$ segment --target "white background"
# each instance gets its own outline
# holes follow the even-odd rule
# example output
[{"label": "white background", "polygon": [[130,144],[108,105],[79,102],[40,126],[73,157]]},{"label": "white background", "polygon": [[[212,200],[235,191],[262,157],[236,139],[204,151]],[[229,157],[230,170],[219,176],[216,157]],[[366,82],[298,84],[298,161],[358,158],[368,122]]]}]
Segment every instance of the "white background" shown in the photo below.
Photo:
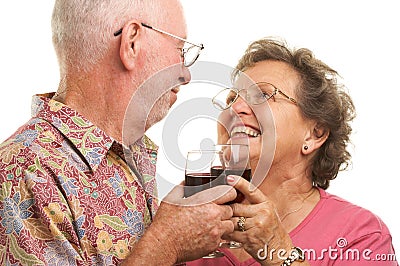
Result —
[{"label": "white background", "polygon": [[[332,184],[328,191],[366,208],[380,216],[391,230],[394,245],[400,254],[399,197],[400,174],[398,150],[400,150],[399,131],[400,98],[398,77],[400,57],[398,50],[400,46],[398,27],[400,19],[397,13],[396,1],[350,1],[346,0],[334,1],[281,1],[257,0],[243,1],[221,0],[182,0],[186,14],[189,32],[189,39],[194,42],[202,42],[207,46],[201,56],[201,60],[214,61],[234,67],[247,46],[252,41],[267,36],[282,36],[292,46],[310,48],[321,59],[340,73],[355,103],[358,115],[353,125],[353,164],[350,170],[339,174]],[[56,90],[58,82],[58,68],[51,42],[50,20],[53,1],[0,1],[0,31],[1,35],[0,52],[0,141],[4,140],[29,118],[31,94]],[[159,144],[160,125],[152,130],[151,134]],[[181,89],[181,98],[190,93],[190,85]],[[191,134],[187,142],[198,141]],[[198,90],[200,86],[192,86]],[[188,135],[182,134],[182,138]]]}]

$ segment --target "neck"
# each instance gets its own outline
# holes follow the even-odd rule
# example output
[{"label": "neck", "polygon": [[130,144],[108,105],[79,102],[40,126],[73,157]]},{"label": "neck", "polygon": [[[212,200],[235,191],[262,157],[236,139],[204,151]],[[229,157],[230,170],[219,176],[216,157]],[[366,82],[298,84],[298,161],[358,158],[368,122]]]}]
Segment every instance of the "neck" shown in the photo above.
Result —
[{"label": "neck", "polygon": [[[259,187],[260,190],[270,198],[279,198],[279,200],[282,200],[280,194],[289,195],[290,198],[293,195],[306,194],[312,188],[312,183],[310,171],[308,165],[308,161],[304,160],[296,159],[298,160],[282,160],[281,159],[282,163],[276,162],[277,160],[274,161],[266,175],[263,179]],[[260,173],[259,176],[265,176]]]},{"label": "neck", "polygon": [[67,105],[75,110],[102,130],[109,136],[118,141],[122,141],[122,123],[126,105],[124,101],[120,97],[121,93],[119,93],[118,86],[112,82],[113,78],[110,76],[105,75],[91,72],[92,73],[81,75],[69,75],[63,78],[61,81],[57,92],[53,98]]},{"label": "neck", "polygon": [[289,232],[304,220],[305,218],[312,210],[319,201],[319,194],[317,189],[313,187],[311,179],[308,174],[307,167],[304,165],[299,165],[289,168],[277,168],[276,166],[272,165],[268,174],[259,188],[273,202],[282,223],[287,230]]}]

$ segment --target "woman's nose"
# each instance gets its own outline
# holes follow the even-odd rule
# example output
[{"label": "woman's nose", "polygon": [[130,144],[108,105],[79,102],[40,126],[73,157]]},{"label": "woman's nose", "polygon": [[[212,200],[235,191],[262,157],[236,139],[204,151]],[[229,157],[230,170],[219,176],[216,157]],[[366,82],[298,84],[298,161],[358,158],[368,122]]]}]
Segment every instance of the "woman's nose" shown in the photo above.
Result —
[{"label": "woman's nose", "polygon": [[234,103],[232,104],[231,108],[235,113],[240,114],[251,114],[252,112],[251,108],[250,107],[244,97],[246,96],[242,94],[239,94],[239,95]]}]

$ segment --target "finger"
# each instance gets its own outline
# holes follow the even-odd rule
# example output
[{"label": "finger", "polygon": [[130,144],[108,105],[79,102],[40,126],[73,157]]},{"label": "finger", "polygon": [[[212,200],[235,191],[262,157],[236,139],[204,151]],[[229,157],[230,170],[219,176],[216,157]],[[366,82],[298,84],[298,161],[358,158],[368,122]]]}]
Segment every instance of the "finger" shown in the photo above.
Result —
[{"label": "finger", "polygon": [[235,199],[237,194],[236,193],[235,189],[232,188],[232,186],[223,185],[219,185],[199,192],[188,198],[193,204],[201,204],[206,203],[213,202],[217,204],[222,204],[226,203]]},{"label": "finger", "polygon": [[259,212],[264,212],[266,207],[265,204],[267,203],[265,202],[257,204],[246,204],[238,203],[230,204],[231,209],[232,207],[233,212],[233,216],[236,217],[244,216],[245,217],[254,217],[261,213]]},{"label": "finger", "polygon": [[244,224],[241,229],[239,225],[240,217],[232,217],[231,220],[234,226],[234,231],[237,231],[242,232],[242,229],[243,227],[245,232],[255,227],[255,222],[254,224],[255,219],[253,218],[243,216],[241,217],[244,217]]},{"label": "finger", "polygon": [[180,201],[184,196],[184,188],[182,184],[182,182],[180,185],[176,185],[167,195],[163,200],[164,201],[171,203],[176,203],[180,202]]},{"label": "finger", "polygon": [[228,220],[232,222],[231,220],[233,213],[233,211],[231,207],[227,205],[215,205],[218,206],[220,208],[221,218],[221,220]]},{"label": "finger", "polygon": [[235,188],[244,194],[245,198],[249,201],[250,204],[255,204],[263,202],[268,199],[267,198],[263,193],[252,184],[240,176],[230,175],[227,178],[227,183]]},{"label": "finger", "polygon": [[232,201],[236,198],[237,194],[236,190],[234,189],[230,186],[225,185],[221,185],[211,189],[210,190],[214,189],[213,193],[220,196],[213,201],[214,203],[219,204],[224,204],[228,202]]},{"label": "finger", "polygon": [[223,235],[233,233],[234,231],[234,225],[231,220],[226,220],[222,221],[222,228],[224,233],[223,234]]},{"label": "finger", "polygon": [[245,233],[244,232],[236,231],[236,230],[230,233],[227,233],[222,235],[221,239],[229,241],[233,241],[241,243],[245,243],[247,241],[247,237]]}]

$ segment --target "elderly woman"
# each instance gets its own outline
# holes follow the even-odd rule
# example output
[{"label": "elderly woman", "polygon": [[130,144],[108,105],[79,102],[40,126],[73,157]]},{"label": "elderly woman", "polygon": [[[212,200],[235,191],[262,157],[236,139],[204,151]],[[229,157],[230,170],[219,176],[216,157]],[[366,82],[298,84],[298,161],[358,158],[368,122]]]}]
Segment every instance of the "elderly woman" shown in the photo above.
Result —
[{"label": "elderly woman", "polygon": [[[221,258],[203,259],[186,263],[189,265],[398,265],[395,259],[389,230],[381,220],[371,212],[325,191],[338,172],[346,167],[349,162],[350,154],[346,149],[351,131],[350,121],[354,118],[354,107],[351,99],[337,82],[337,72],[319,60],[307,49],[290,50],[285,43],[271,39],[262,39],[251,44],[237,66],[237,71],[234,75],[237,88],[222,92],[214,99],[214,103],[222,110],[221,120],[226,130],[220,130],[220,138],[225,142],[239,142],[244,139],[250,144],[251,167],[254,174],[252,185],[242,178],[230,175],[227,180],[246,196],[245,202],[233,204],[235,231],[224,238],[241,243],[242,247],[237,249],[221,248],[225,256]],[[222,103],[216,100],[221,95],[227,99]],[[379,260],[386,257],[386,261]]]}]

